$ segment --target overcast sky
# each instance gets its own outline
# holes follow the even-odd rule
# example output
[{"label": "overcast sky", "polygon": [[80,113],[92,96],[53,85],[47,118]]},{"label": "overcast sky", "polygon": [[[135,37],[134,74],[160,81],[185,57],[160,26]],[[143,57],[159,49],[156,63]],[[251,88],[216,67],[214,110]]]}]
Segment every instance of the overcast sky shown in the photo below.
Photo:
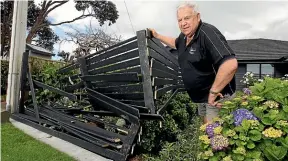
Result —
[{"label": "overcast sky", "polygon": [[[217,27],[224,35],[228,40],[235,39],[260,38],[264,38],[282,40],[288,40],[288,1],[261,1],[237,1],[223,1],[219,2],[215,1],[193,1],[198,4],[201,15],[202,21],[209,23]],[[142,30],[146,28],[155,28],[160,33],[169,36],[179,36],[179,31],[176,16],[176,9],[181,1],[166,1],[130,0],[126,0],[126,4],[130,15],[133,27],[135,31]],[[119,12],[119,18],[116,23],[111,26],[104,25],[105,30],[108,32],[120,35],[125,39],[134,36],[135,34],[130,23],[124,1],[113,0]],[[49,18],[55,22],[59,22],[72,19],[81,14],[74,7],[74,1],[69,1],[68,3],[50,13]],[[62,50],[70,52],[77,47],[70,43],[62,43],[61,45],[57,44],[55,46],[55,52]],[[57,27],[53,27],[54,31],[62,38],[65,37],[65,31],[71,31],[70,26],[68,25],[62,25]],[[89,25],[90,19],[86,19],[77,21],[69,25],[79,28],[85,28],[85,25]],[[94,26],[99,27],[97,20],[92,20]]]}]

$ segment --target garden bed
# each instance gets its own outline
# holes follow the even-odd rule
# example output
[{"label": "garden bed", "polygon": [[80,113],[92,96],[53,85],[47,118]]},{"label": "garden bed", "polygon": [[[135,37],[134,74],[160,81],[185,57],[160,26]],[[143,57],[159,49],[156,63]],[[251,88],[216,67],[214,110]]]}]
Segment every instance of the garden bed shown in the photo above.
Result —
[{"label": "garden bed", "polygon": [[199,159],[203,160],[216,161],[222,160],[225,161],[267,161],[265,160],[273,161],[288,160],[287,152],[288,148],[288,84],[288,80],[275,79],[267,77],[260,83],[256,83],[248,88],[245,89],[237,94],[237,97],[232,100],[226,101],[221,109],[219,118],[214,119],[212,123],[201,126],[202,134],[199,138],[201,141],[201,145],[202,151],[199,155]]}]

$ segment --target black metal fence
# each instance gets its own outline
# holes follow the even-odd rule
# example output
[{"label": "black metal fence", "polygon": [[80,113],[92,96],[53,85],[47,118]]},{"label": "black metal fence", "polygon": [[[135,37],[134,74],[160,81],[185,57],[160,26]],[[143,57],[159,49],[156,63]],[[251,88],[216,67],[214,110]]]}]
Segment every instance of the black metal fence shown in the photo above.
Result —
[{"label": "black metal fence", "polygon": [[[68,78],[73,84],[61,90],[32,79],[28,69],[28,54],[24,55],[21,83],[21,90],[24,90],[26,82],[29,82],[30,89],[33,101],[33,108],[24,105],[24,99],[20,100],[19,112],[12,115],[13,118],[50,134],[63,139],[93,152],[114,160],[126,160],[130,153],[133,153],[133,148],[139,139],[141,134],[141,122],[147,120],[164,120],[161,115],[165,108],[178,91],[183,90],[183,88],[177,59],[156,39],[151,37],[147,30],[137,31],[137,36],[136,36],[103,50],[85,57],[80,58],[74,63],[59,69],[58,73],[66,73],[75,69],[80,70],[80,74],[72,75]],[[68,98],[73,101],[86,100],[92,108],[91,110],[85,110],[83,106],[71,108],[53,102],[37,103],[34,88],[40,88],[47,89]],[[155,102],[169,91],[173,93],[163,106],[157,107]],[[110,116],[118,121],[108,120],[103,117]],[[118,120],[125,122],[119,126]],[[82,90],[82,94],[76,92]],[[81,117],[74,117],[81,115]]]}]

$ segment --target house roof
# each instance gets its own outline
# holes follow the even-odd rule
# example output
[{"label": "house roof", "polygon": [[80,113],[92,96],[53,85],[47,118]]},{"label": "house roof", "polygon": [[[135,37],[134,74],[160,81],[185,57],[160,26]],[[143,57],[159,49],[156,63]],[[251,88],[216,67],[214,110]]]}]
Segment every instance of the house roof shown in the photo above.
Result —
[{"label": "house roof", "polygon": [[274,40],[268,39],[264,39],[260,38],[262,39],[252,39],[232,40],[228,40],[228,43],[235,53],[238,60],[277,60],[288,56],[288,41]]},{"label": "house roof", "polygon": [[[227,41],[229,45],[235,53],[238,60],[243,61],[288,61],[288,41],[275,40],[269,39],[265,39],[259,38],[261,39],[251,39],[231,40],[227,40]],[[167,46],[166,46],[170,52],[175,53],[177,53],[177,50],[171,48]]]},{"label": "house roof", "polygon": [[55,54],[52,54],[54,53],[44,48],[31,44],[26,44],[26,48],[27,50],[31,50],[33,52],[41,55],[50,56],[55,56]]}]

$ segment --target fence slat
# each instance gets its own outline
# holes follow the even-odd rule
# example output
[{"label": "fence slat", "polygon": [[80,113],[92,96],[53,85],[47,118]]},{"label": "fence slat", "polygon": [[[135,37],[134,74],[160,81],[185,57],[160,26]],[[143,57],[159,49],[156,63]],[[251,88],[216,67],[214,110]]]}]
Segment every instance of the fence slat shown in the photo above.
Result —
[{"label": "fence slat", "polygon": [[109,59],[106,59],[102,61],[91,64],[88,66],[88,70],[90,70],[104,66],[106,66],[110,64],[114,64],[119,62],[124,61],[128,59],[134,58],[139,56],[138,51],[139,50],[134,50],[132,51],[131,51],[127,53],[117,56],[114,57]]},{"label": "fence slat", "polygon": [[115,64],[107,67],[99,68],[101,69],[91,70],[90,69],[89,74],[97,74],[104,73],[112,71],[121,69],[135,66],[139,65],[140,61],[139,63],[139,59],[132,59],[134,60],[129,60],[121,63]]},{"label": "fence slat", "polygon": [[104,59],[106,59],[112,56],[114,56],[122,53],[125,52],[135,49],[139,46],[137,46],[137,41],[134,41],[128,44],[126,44],[118,48],[116,48],[110,51],[103,53],[99,55],[96,55],[90,59],[87,60],[87,64],[90,64],[95,63]]},{"label": "fence slat", "polygon": [[114,73],[116,74],[112,73],[114,74],[107,74],[91,75],[86,75],[79,77],[81,78],[85,81],[103,81],[120,82],[138,82],[139,80],[138,75],[137,77],[137,73]]},{"label": "fence slat", "polygon": [[149,54],[149,56],[159,61],[167,66],[171,67],[173,70],[178,71],[178,66],[177,66],[171,62],[169,61],[164,57],[152,49],[148,48]]},{"label": "fence slat", "polygon": [[152,59],[152,68],[158,69],[164,71],[168,73],[170,73],[176,76],[179,75],[178,72],[174,71],[175,70],[169,69],[169,68],[158,61],[154,59]]}]

